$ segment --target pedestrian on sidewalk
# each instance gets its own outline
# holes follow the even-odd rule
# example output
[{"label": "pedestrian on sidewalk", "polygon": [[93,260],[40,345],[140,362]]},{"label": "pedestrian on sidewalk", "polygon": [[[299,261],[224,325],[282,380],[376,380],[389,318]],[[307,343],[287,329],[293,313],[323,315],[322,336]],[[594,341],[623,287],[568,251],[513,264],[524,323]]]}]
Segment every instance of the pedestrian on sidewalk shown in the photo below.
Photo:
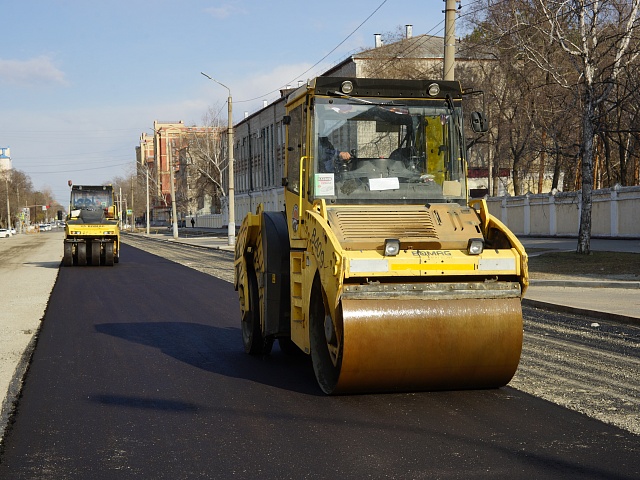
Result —
[{"label": "pedestrian on sidewalk", "polygon": [[193,217],[191,219],[192,228],[195,228],[195,221]]}]

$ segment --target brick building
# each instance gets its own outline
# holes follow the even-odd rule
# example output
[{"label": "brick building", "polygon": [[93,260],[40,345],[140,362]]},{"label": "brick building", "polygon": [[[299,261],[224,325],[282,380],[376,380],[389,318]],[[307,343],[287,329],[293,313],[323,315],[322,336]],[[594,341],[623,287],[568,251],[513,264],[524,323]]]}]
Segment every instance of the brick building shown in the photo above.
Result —
[{"label": "brick building", "polygon": [[171,186],[173,180],[178,219],[181,224],[185,217],[206,208],[205,201],[198,193],[198,183],[203,171],[202,167],[193,160],[198,145],[209,142],[211,137],[220,138],[220,128],[204,126],[186,126],[183,121],[168,122],[154,120],[152,134],[142,133],[140,137],[140,144],[136,147],[137,169],[138,177],[144,182],[145,176],[149,176],[150,215],[152,224],[170,224],[172,207]]}]

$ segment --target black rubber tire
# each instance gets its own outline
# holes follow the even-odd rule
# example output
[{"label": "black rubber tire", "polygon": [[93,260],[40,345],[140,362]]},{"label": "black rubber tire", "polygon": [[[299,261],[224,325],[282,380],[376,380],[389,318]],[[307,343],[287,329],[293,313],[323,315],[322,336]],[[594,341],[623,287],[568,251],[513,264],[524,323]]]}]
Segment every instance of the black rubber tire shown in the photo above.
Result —
[{"label": "black rubber tire", "polygon": [[73,266],[73,245],[74,244],[65,242],[64,244],[63,265],[66,266]]},{"label": "black rubber tire", "polygon": [[77,245],[77,265],[82,266],[86,266],[87,264],[87,244],[84,242],[79,242]]},{"label": "black rubber tire", "polygon": [[98,242],[91,242],[90,246],[91,254],[91,265],[95,266],[99,266],[100,264],[100,255],[101,257],[100,248],[100,243]]},{"label": "black rubber tire", "polygon": [[271,351],[273,344],[273,339],[265,339],[262,332],[261,328],[259,308],[259,296],[257,280],[255,272],[248,272],[248,281],[250,310],[245,312],[242,319],[242,337],[245,352],[252,355],[268,355]]},{"label": "black rubber tire", "polygon": [[[332,394],[338,382],[340,374],[342,359],[342,350],[343,346],[341,340],[336,340],[334,346],[337,350],[336,360],[332,360],[332,354],[330,353],[329,344],[325,332],[325,319],[329,314],[326,304],[325,298],[319,276],[316,274],[312,288],[309,309],[310,335],[310,343],[312,362],[317,382],[324,393],[328,394]],[[335,336],[341,338],[341,333]]]},{"label": "black rubber tire", "polygon": [[104,244],[104,264],[107,266],[113,266],[114,264],[114,247],[113,243],[109,242]]}]

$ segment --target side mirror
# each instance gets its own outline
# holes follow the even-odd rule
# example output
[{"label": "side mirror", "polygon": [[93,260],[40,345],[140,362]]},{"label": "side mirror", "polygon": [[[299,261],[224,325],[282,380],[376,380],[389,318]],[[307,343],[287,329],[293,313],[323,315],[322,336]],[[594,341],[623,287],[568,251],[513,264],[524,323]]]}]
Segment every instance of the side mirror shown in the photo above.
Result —
[{"label": "side mirror", "polygon": [[475,133],[483,133],[488,131],[488,123],[486,115],[482,112],[472,112],[471,117],[471,124],[472,128]]}]

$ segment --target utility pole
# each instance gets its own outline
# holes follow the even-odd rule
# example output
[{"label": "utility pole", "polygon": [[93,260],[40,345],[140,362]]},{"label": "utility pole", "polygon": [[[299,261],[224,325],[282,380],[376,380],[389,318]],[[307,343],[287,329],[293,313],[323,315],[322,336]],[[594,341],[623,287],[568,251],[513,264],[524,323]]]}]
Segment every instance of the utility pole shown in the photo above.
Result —
[{"label": "utility pole", "polygon": [[132,232],[134,231],[135,225],[135,219],[134,198],[134,186],[133,175],[131,178],[131,208],[132,212],[130,221],[131,231]]},{"label": "utility pole", "polygon": [[235,246],[235,210],[234,187],[234,180],[233,131],[232,106],[232,97],[230,89],[225,85],[201,71],[202,75],[224,87],[228,90],[228,173],[229,177],[228,194],[228,246]]},{"label": "utility pole", "polygon": [[149,172],[148,163],[146,166],[146,235],[149,236],[150,232],[150,214],[149,181]]},{"label": "utility pole", "polygon": [[228,246],[235,246],[235,221],[234,188],[234,171],[233,166],[234,160],[233,147],[234,149],[232,110],[232,99],[230,90],[229,89],[228,104],[228,137],[229,171],[229,210],[228,233]]},{"label": "utility pole", "polygon": [[9,169],[5,170],[6,192],[7,214],[7,227],[10,233],[12,228],[11,223],[10,207],[9,192],[9,185],[8,181],[9,177]]},{"label": "utility pole", "polygon": [[175,187],[174,183],[175,179],[175,170],[173,162],[172,148],[172,144],[169,142],[169,138],[167,136],[167,148],[169,157],[170,179],[170,187],[172,206],[172,214],[173,224],[172,228],[173,234],[173,238],[177,239],[178,237],[177,210],[176,206],[175,191]]},{"label": "utility pole", "polygon": [[456,4],[460,0],[443,0],[446,2],[445,11],[445,24],[444,47],[444,57],[443,80],[448,81],[454,81],[455,51],[455,26]]}]

